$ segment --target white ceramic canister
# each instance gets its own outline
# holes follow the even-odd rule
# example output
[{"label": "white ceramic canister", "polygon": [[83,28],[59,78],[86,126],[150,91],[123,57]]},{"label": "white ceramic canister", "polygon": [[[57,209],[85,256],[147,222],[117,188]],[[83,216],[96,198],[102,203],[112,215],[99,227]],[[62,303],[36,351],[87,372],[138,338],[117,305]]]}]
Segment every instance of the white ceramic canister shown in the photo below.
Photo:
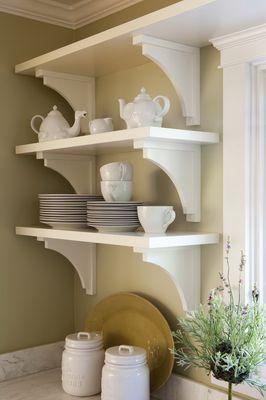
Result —
[{"label": "white ceramic canister", "polygon": [[102,373],[102,389],[101,400],[150,400],[150,386],[149,369],[147,363],[146,351],[139,347],[122,345],[118,347],[112,347],[107,350],[105,354],[105,364]]},{"label": "white ceramic canister", "polygon": [[71,395],[78,396],[91,396],[100,393],[101,389],[101,375],[104,362],[104,355],[102,334],[93,332],[90,333],[85,332],[78,332],[80,333],[68,335],[65,342],[65,349],[62,358],[62,385],[65,392]]}]

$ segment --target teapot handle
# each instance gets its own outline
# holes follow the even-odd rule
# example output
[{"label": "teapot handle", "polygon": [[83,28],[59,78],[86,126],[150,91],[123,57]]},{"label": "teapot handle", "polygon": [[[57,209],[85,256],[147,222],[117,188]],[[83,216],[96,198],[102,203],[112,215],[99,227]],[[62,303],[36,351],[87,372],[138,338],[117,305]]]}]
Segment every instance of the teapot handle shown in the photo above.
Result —
[{"label": "teapot handle", "polygon": [[44,117],[40,115],[35,115],[31,120],[31,127],[34,132],[38,134],[39,134],[39,131],[35,128],[34,124],[34,120],[37,118],[39,118],[43,121],[44,121]]},{"label": "teapot handle", "polygon": [[157,116],[156,114],[156,119],[165,116],[168,112],[170,108],[170,101],[166,96],[158,95],[153,100],[154,102],[158,102],[159,99],[162,99],[164,103],[164,106],[160,113],[159,112]]}]

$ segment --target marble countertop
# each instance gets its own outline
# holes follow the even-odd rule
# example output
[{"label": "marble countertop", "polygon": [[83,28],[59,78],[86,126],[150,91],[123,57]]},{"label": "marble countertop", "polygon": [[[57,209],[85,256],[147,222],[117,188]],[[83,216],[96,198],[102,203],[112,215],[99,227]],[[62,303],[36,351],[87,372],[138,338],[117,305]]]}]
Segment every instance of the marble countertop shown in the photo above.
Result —
[{"label": "marble countertop", "polygon": [[[61,369],[54,369],[48,371],[42,372],[11,380],[0,383],[0,399],[7,400],[72,400],[78,398],[66,394],[62,389],[61,382]],[[90,397],[84,397],[81,399],[88,400],[100,400],[100,396],[94,396]]]},{"label": "marble countertop", "polygon": [[[78,399],[78,397],[74,397],[67,394],[63,392],[61,384],[61,369],[55,369],[47,371],[38,373],[7,381],[0,383],[0,399],[7,400],[69,400]],[[100,400],[100,396],[93,396],[91,397],[82,397],[83,400]]]}]

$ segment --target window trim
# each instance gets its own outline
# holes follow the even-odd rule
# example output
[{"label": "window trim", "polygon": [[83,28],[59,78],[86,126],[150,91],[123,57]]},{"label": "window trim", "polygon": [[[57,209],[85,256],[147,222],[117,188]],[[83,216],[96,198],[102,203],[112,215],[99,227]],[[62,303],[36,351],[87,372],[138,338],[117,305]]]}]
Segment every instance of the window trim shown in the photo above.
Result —
[{"label": "window trim", "polygon": [[[265,186],[266,142],[265,138],[266,106],[266,24],[265,24],[211,40],[212,44],[221,52],[221,68],[223,68],[223,103],[224,107],[223,120],[224,131],[223,138],[223,209],[224,243],[228,234],[232,237],[231,266],[233,287],[238,285],[239,274],[238,270],[240,251],[243,250],[247,259],[245,270],[244,291],[245,301],[250,301],[254,282],[260,291],[260,302],[266,302],[264,261],[266,262],[265,252],[266,234],[264,227],[266,212],[266,190]],[[240,385],[235,387],[237,393],[245,394],[258,399],[262,398],[247,385]],[[261,376],[266,380],[266,366],[263,366]],[[212,383],[223,386],[221,382],[212,378]]]}]

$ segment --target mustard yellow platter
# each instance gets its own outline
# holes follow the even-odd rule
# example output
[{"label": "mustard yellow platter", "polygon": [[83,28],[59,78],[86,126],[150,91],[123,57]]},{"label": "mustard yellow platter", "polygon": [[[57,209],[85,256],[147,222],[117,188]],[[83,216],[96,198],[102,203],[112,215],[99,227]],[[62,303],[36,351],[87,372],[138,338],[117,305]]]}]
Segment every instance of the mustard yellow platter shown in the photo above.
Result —
[{"label": "mustard yellow platter", "polygon": [[105,348],[124,344],[142,347],[146,349],[151,378],[151,391],[157,390],[164,385],[170,376],[173,366],[174,361],[169,349],[172,349],[174,345],[171,331],[167,322],[158,309],[151,303],[142,297],[131,293],[119,293],[106,298],[97,304],[86,322],[86,330],[90,331],[95,330],[103,332],[104,342]]}]

